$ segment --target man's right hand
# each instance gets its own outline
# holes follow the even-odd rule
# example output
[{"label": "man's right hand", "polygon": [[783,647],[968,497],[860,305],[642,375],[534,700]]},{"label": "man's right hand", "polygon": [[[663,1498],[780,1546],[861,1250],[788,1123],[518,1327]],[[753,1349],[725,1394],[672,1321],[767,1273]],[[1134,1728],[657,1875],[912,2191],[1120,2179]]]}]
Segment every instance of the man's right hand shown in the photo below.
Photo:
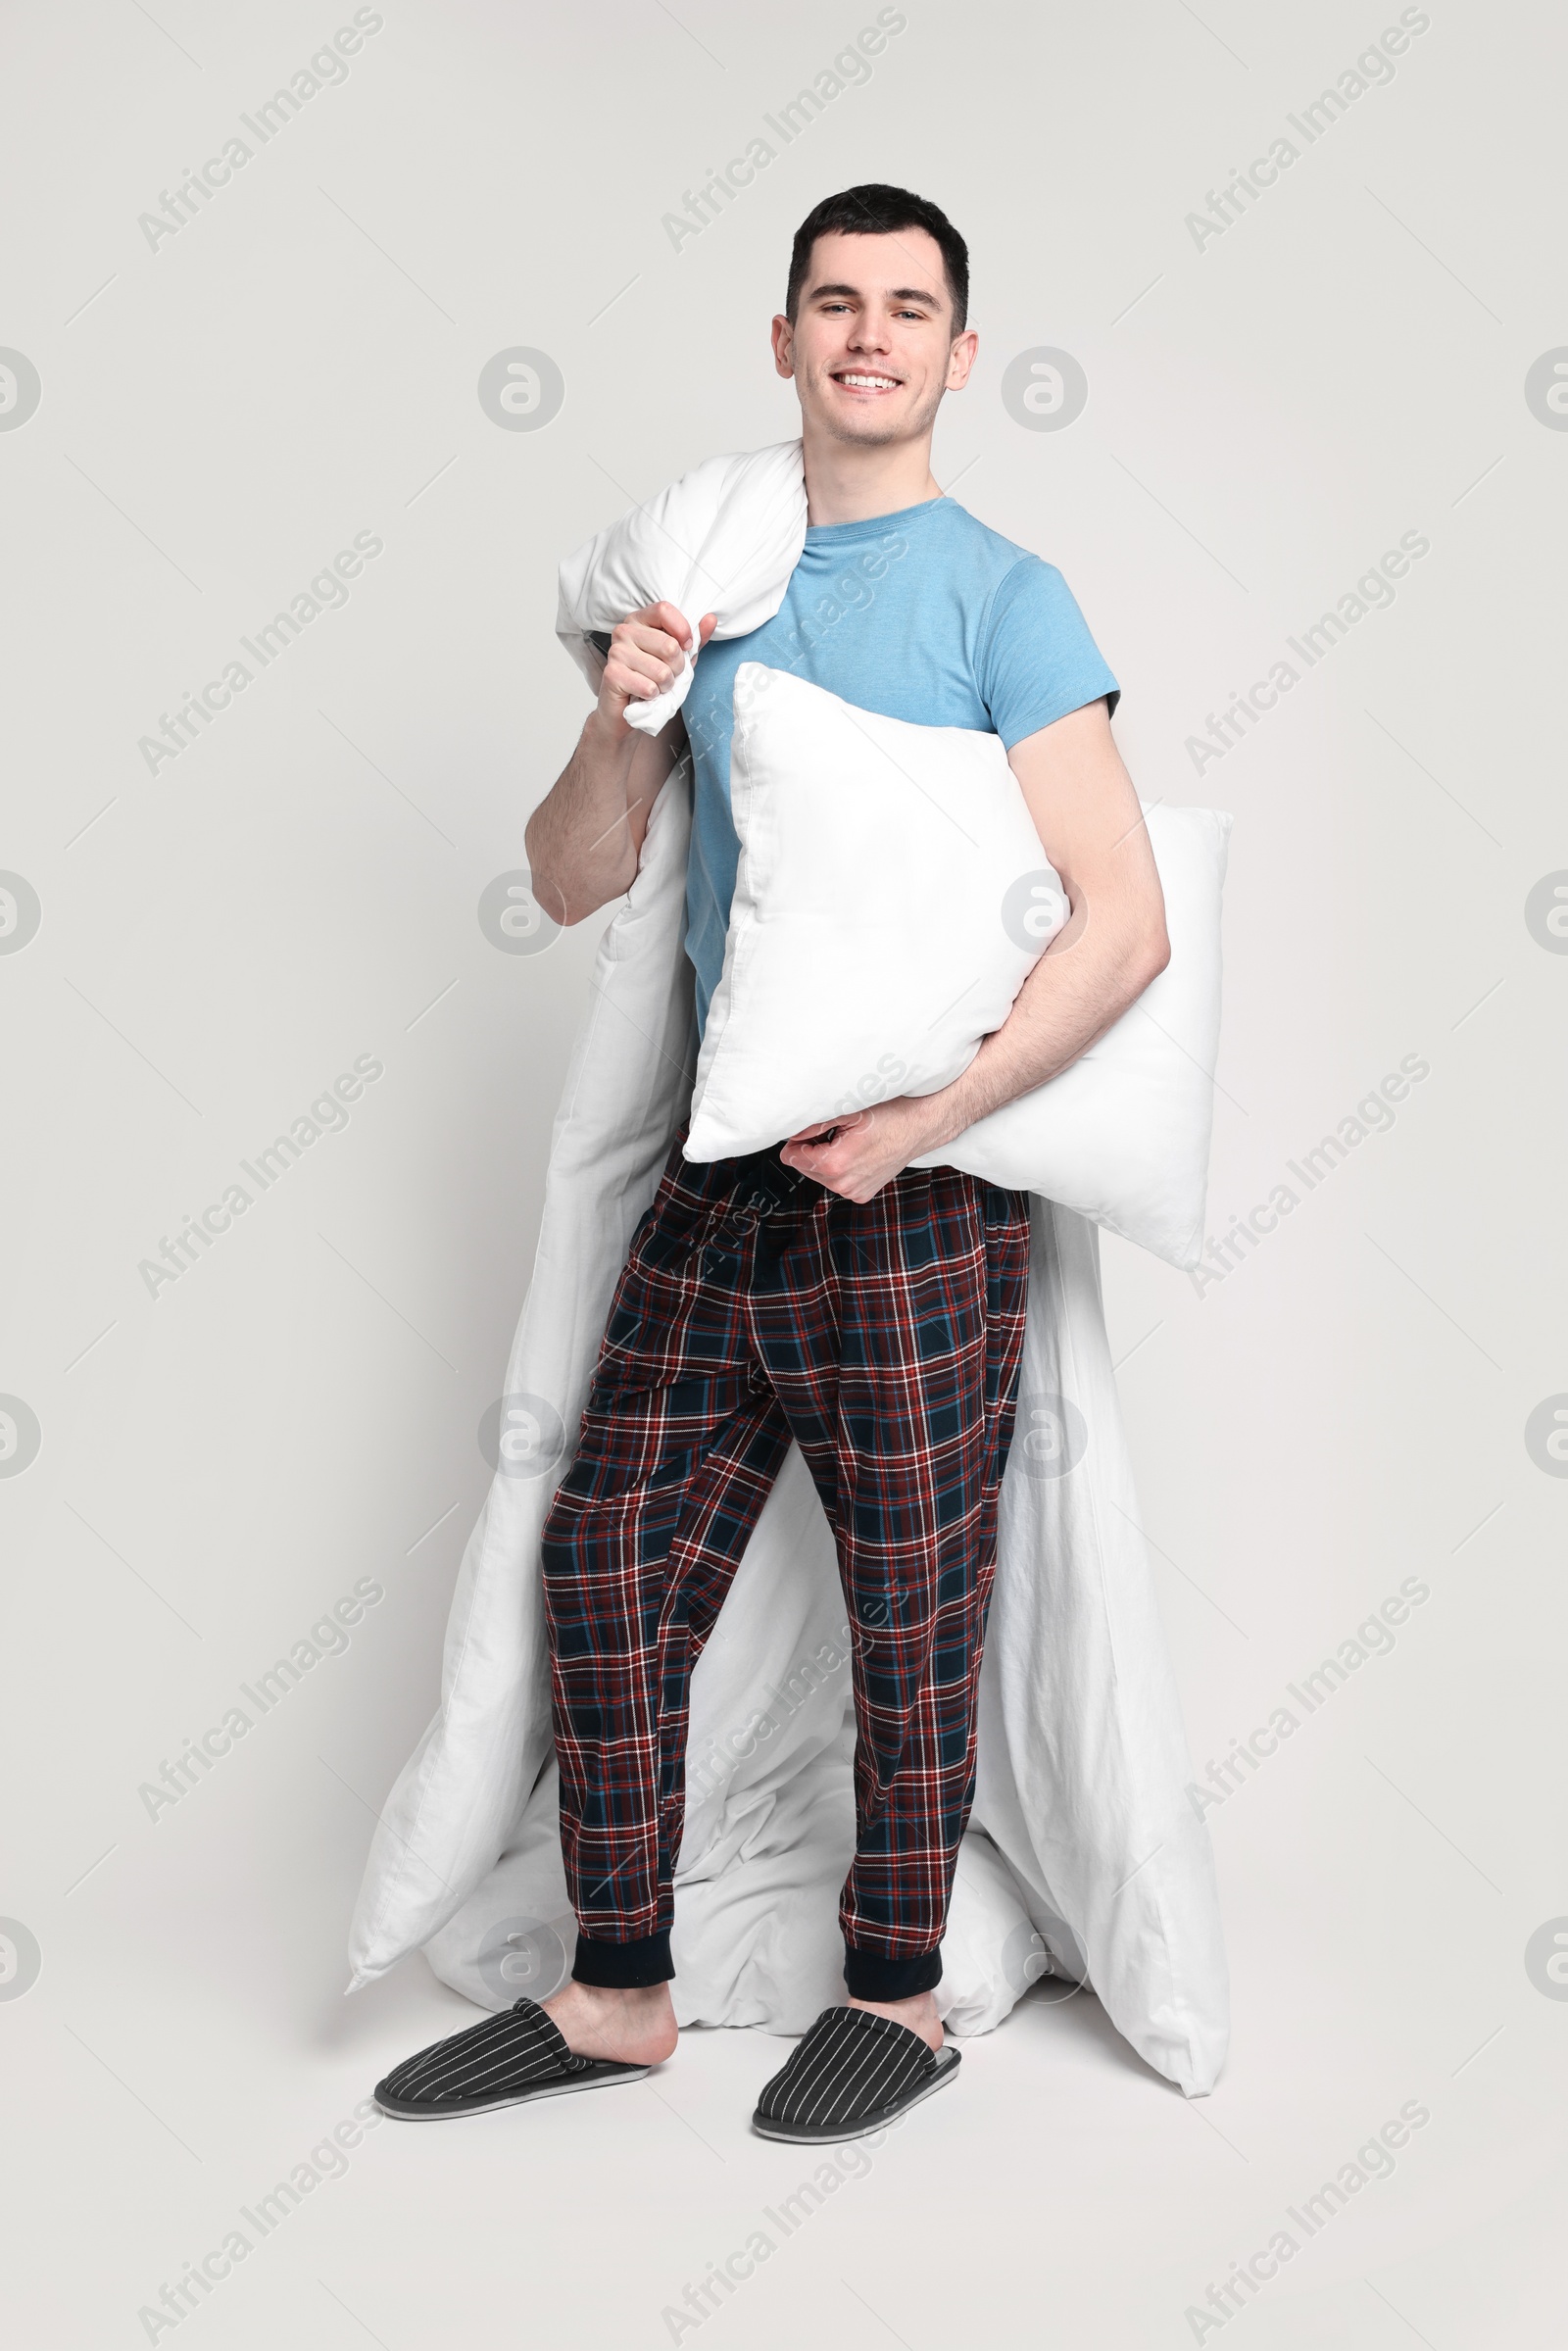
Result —
[{"label": "man's right hand", "polygon": [[[629,727],[625,714],[629,702],[651,700],[666,690],[684,668],[692,648],[689,624],[672,603],[661,602],[630,615],[612,629],[596,713],[603,734],[616,740],[636,731]],[[716,614],[710,612],[698,622],[698,650],[709,642],[716,623]]]},{"label": "man's right hand", "polygon": [[562,924],[574,924],[627,890],[634,879],[652,806],[686,740],[679,712],[652,737],[629,725],[625,714],[632,702],[652,700],[666,689],[714,631],[716,615],[703,615],[694,647],[688,622],[673,605],[662,601],[620,621],[612,631],[598,698],[568,765],[528,820],[524,840],[535,897],[551,917]]}]

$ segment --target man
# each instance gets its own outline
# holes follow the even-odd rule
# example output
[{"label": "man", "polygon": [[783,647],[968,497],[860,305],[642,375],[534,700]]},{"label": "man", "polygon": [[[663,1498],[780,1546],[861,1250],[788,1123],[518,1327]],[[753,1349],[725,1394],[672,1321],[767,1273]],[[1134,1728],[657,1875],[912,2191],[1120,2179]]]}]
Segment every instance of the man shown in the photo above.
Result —
[{"label": "man", "polygon": [[[880,2126],[953,2077],[934,1993],[956,1855],[974,1790],[976,1691],[1023,1329],[1029,1200],[949,1168],[909,1165],[1072,1061],[1124,1011],[1168,960],[1161,893],[1134,790],[1109,734],[1117,689],[1060,574],[982,525],[939,490],[929,462],[940,401],[966,384],[975,359],[965,242],[934,204],[874,184],[824,200],[799,229],[772,352],[800,398],[808,528],[780,611],[747,637],[715,642],[665,604],[626,615],[611,633],[598,701],[571,760],[526,828],[535,895],[560,922],[577,923],[629,889],[655,797],[689,741],[695,793],[686,933],[701,1025],[719,980],[739,850],[728,802],[733,677],[743,660],[789,669],[855,705],[910,722],[992,730],[1002,741],[1072,913],[996,1032],[953,1086],[812,1126],[751,1159],[688,1165],[677,1143],[615,1294],[574,1460],[557,1494],[543,1538],[564,1865],[580,1934],[568,1984],[411,2058],[377,2088],[389,2113],[451,2114],[640,2076],[677,2047],[669,1936],[682,1824],[688,1678],[792,1438],[800,1445],[834,1532],[855,1641],[857,1843],[840,1905],[848,2002],[822,2016],[761,2095],[755,2126],[773,2136],[840,2138]],[[629,703],[654,698],[700,653],[684,710],[652,739],[627,724]]]}]

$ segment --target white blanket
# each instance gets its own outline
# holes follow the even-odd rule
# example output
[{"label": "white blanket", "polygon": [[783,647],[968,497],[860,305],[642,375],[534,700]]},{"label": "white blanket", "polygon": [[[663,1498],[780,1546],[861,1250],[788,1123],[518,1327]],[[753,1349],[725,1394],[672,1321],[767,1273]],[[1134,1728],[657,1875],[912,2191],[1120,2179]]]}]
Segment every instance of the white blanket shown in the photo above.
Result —
[{"label": "white blanket", "polygon": [[[977,1797],[959,1858],[937,2001],[954,2033],[992,2029],[1043,1970],[1089,1982],[1118,2030],[1150,2064],[1193,2095],[1211,2088],[1226,2054],[1227,1984],[1210,1844],[1184,1791],[1192,1772],[1152,1589],[1104,1330],[1094,1226],[1037,1199],[1018,1425],[1002,1495],[999,1558],[981,1690]],[[853,1848],[853,1712],[843,1606],[830,1534],[798,1451],[791,1449],[693,1679],[686,1829],[676,1880],[673,1989],[679,2021],[801,2030],[843,1991],[835,1898]],[[441,1709],[391,1792],[375,1836],[351,1934],[352,1989],[422,1945],[442,1978],[490,2009],[554,1989],[570,1957],[572,1928],[560,1859],[538,1537],[564,1460],[544,1478],[497,1475],[464,1557],[446,1638]],[[535,1268],[507,1373],[507,1393],[541,1399],[575,1433],[616,1278],[690,1100],[696,1046],[690,969],[681,947],[691,774],[683,759],[657,801],[635,885],[605,934],[554,1134]],[[589,633],[662,596],[739,635],[777,611],[805,533],[800,443],[701,466],[564,565],[561,634],[594,679]]]}]

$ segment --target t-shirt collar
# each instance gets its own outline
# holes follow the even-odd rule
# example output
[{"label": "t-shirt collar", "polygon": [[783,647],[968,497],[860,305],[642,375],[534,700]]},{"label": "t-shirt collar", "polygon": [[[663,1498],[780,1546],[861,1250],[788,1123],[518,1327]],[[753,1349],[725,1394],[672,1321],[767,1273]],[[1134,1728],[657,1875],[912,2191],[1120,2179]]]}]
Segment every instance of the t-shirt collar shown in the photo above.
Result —
[{"label": "t-shirt collar", "polygon": [[808,550],[835,548],[880,538],[893,531],[906,529],[918,520],[951,504],[944,494],[904,509],[858,520],[831,525],[808,525],[804,546]]}]

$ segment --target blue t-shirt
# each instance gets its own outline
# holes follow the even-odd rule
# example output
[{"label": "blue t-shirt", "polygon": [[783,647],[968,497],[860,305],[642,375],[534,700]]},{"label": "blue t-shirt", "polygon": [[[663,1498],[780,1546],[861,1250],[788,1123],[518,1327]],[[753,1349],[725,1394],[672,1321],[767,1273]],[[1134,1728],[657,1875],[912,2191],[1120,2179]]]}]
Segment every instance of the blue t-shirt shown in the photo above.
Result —
[{"label": "blue t-shirt", "polygon": [[1120,692],[1060,572],[985,526],[950,498],[944,497],[857,523],[810,527],[779,612],[755,631],[703,649],[683,712],[695,769],[694,827],[688,871],[686,948],[695,969],[699,1028],[720,977],[739,851],[729,804],[734,673],[748,660],[794,673],[859,708],[908,722],[994,732],[1007,749],[1075,709],[1103,696],[1113,710]]}]

